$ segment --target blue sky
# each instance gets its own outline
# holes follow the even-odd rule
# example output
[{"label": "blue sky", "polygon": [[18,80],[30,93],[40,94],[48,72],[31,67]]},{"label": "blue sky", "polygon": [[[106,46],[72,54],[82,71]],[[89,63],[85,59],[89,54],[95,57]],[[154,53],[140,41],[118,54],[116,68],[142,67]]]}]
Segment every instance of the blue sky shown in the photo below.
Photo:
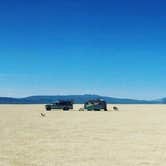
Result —
[{"label": "blue sky", "polygon": [[141,99],[150,99],[164,97],[166,96],[166,81],[165,77],[166,69],[166,13],[165,9],[166,5],[165,1],[155,0],[148,1],[139,0],[141,1],[118,0],[114,1],[82,0],[64,0],[60,1],[52,0],[17,0],[15,1],[7,0],[0,2],[0,96],[10,96],[19,97],[31,95],[46,95],[79,94],[96,94],[120,97],[125,97]]}]

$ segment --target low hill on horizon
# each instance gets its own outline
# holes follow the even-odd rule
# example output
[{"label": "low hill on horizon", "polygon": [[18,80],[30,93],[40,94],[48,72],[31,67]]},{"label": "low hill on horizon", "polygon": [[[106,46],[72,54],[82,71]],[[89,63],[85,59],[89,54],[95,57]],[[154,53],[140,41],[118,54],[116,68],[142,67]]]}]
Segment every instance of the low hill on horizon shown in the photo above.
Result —
[{"label": "low hill on horizon", "polygon": [[54,102],[58,100],[73,100],[75,104],[82,104],[86,102],[87,100],[96,99],[104,99],[107,103],[114,104],[166,104],[166,98],[164,98],[157,100],[138,100],[134,99],[120,98],[109,97],[105,96],[93,95],[57,95],[53,96],[33,96],[22,98],[3,97],[0,97],[0,104],[45,104]]}]

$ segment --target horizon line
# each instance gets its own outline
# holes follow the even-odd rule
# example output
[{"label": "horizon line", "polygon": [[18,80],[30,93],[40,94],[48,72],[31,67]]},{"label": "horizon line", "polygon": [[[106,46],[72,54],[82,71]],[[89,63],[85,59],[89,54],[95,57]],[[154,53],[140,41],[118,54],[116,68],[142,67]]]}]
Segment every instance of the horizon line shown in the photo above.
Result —
[{"label": "horizon line", "polygon": [[106,97],[120,99],[125,99],[134,100],[151,101],[156,100],[154,101],[159,100],[165,98],[165,97],[156,98],[152,99],[146,99],[127,97],[122,97],[112,96],[106,95],[92,94],[62,94],[58,95],[54,94],[56,95],[31,95],[16,97],[12,96],[14,97],[10,96],[0,96],[0,98],[10,98],[21,99],[31,97],[47,97],[62,96],[87,96],[85,95],[93,96]]}]

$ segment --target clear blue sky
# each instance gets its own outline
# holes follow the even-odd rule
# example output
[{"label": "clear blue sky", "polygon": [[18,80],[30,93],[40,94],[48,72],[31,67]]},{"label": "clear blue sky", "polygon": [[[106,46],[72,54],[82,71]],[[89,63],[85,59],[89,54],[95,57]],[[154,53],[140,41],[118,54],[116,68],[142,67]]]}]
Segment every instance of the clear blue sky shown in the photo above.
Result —
[{"label": "clear blue sky", "polygon": [[120,97],[138,98],[147,99],[166,97],[166,78],[165,80],[166,69],[166,2],[158,0],[142,0],[136,1],[130,0],[101,0],[103,1],[95,0],[21,0],[6,0],[0,2],[0,96],[13,96],[18,97],[32,95],[80,94],[88,93]]}]

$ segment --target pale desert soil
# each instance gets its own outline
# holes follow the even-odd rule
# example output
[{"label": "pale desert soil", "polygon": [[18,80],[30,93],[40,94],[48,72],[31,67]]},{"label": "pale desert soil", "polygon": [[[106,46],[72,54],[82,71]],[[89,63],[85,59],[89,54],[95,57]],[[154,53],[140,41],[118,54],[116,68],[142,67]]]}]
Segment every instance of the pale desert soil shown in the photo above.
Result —
[{"label": "pale desert soil", "polygon": [[[166,105],[118,105],[121,111],[117,112],[110,111],[106,112],[76,112],[78,111],[64,112],[60,111],[54,112],[48,112],[45,117],[41,117],[39,113],[44,112],[44,105],[0,105],[0,166],[165,166],[166,162]],[[75,106],[76,110],[81,106]]]}]

